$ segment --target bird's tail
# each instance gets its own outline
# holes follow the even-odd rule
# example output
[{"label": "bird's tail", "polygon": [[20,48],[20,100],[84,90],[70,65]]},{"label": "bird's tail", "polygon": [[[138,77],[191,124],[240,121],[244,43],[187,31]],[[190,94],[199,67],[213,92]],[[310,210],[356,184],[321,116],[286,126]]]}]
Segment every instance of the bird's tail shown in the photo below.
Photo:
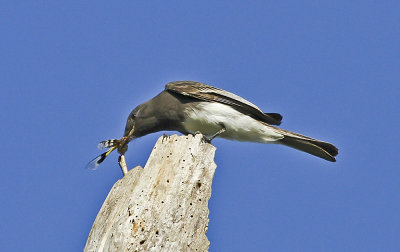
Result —
[{"label": "bird's tail", "polygon": [[291,147],[324,159],[332,162],[336,162],[335,156],[338,155],[338,148],[332,144],[305,136],[300,134],[276,128],[281,134],[285,135],[283,139],[278,140],[278,143]]}]

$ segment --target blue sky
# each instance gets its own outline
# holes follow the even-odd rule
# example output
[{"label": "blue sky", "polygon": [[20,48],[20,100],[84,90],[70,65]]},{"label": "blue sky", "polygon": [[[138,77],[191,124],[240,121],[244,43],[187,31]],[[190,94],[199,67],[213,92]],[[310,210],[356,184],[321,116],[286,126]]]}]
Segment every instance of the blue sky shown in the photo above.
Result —
[{"label": "blue sky", "polygon": [[[368,1],[359,1],[62,1],[2,1],[0,11],[0,100],[2,181],[0,194],[2,223],[0,227],[1,246],[3,251],[82,251],[92,224],[110,188],[122,175],[114,152],[96,172],[84,169],[85,164],[99,153],[95,146],[102,140],[122,137],[127,116],[134,107],[159,93],[167,82],[177,80],[196,80],[219,87],[243,96],[267,112],[280,112],[284,117],[281,127],[334,143],[340,148],[336,164],[282,146],[235,142],[221,139],[215,140],[217,170],[213,182],[208,235],[213,251],[399,251],[400,215],[399,117],[400,73],[400,3],[396,1]],[[129,167],[144,165],[156,140],[162,133],[156,133],[131,142],[126,156]]]}]

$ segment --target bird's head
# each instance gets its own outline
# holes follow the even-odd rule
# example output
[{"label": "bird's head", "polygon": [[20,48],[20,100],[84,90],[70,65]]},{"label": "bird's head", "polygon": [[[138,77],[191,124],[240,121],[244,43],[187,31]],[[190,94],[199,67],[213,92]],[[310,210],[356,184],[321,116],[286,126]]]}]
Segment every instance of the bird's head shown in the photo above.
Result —
[{"label": "bird's head", "polygon": [[124,135],[120,140],[119,144],[118,145],[118,152],[122,155],[127,151],[128,147],[128,143],[135,138],[136,138],[135,129],[136,122],[138,113],[140,112],[143,106],[143,104],[141,104],[132,111],[129,115],[126,123]]}]

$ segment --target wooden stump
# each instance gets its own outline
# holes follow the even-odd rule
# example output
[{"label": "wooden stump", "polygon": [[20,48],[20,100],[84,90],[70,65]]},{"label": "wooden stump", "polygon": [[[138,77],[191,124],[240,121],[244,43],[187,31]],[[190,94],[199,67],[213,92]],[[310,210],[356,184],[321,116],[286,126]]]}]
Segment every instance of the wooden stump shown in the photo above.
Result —
[{"label": "wooden stump", "polygon": [[96,218],[91,230],[84,251],[208,251],[209,242],[206,236],[209,219],[208,201],[211,195],[211,187],[216,165],[214,161],[215,147],[202,141],[202,135],[191,136],[163,136],[158,139],[144,169],[138,166],[129,171],[123,178],[114,184]]}]

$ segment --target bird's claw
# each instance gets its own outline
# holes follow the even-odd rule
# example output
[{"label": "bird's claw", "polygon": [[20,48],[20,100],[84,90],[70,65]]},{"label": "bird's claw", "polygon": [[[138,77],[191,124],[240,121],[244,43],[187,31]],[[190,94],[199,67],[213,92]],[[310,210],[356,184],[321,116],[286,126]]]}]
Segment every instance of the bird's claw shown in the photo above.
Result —
[{"label": "bird's claw", "polygon": [[213,140],[204,135],[199,131],[197,131],[192,135],[195,136],[199,134],[203,135],[202,136],[202,137],[201,141],[207,143],[211,143],[211,140]]},{"label": "bird's claw", "polygon": [[211,140],[213,139],[208,138],[208,137],[203,135],[202,140],[203,142],[211,144]]}]

